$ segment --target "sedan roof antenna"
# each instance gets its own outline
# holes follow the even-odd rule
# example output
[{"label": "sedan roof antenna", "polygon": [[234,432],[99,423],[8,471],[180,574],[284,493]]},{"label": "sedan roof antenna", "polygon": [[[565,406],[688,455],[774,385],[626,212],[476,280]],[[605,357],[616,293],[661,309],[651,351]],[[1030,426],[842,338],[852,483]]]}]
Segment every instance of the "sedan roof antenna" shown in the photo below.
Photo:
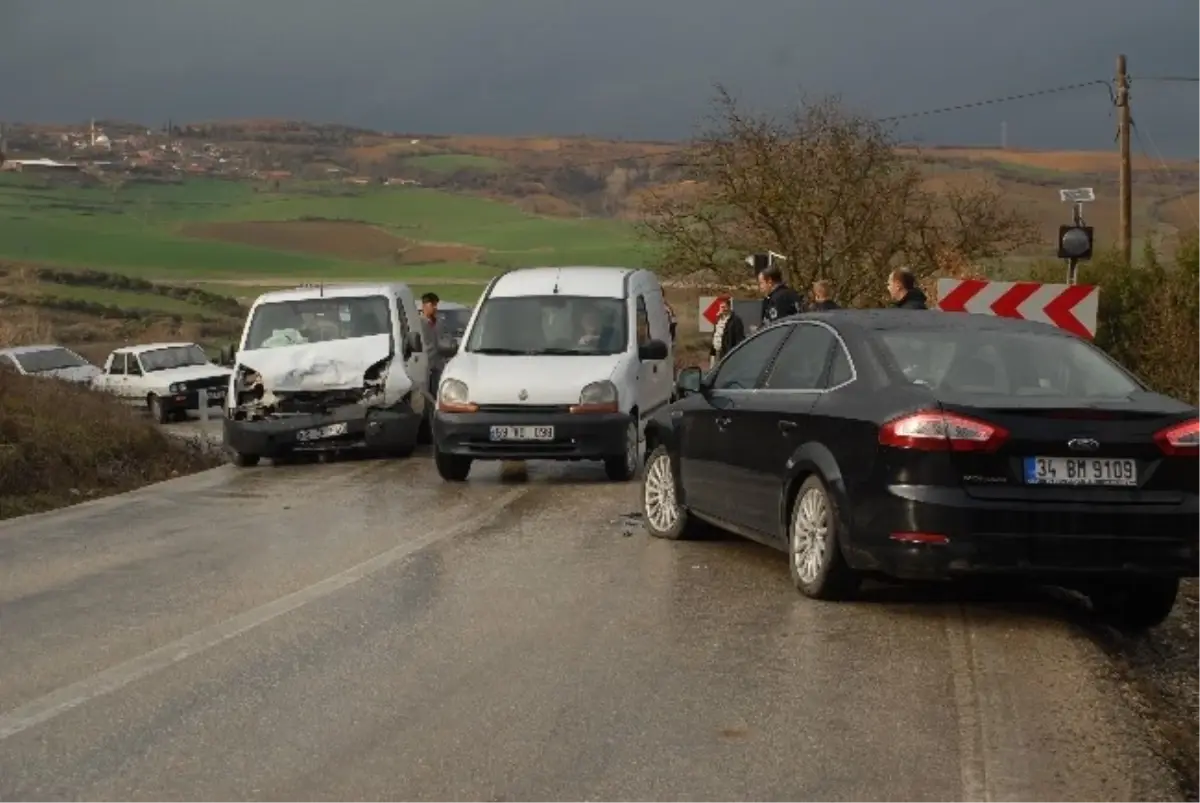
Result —
[{"label": "sedan roof antenna", "polygon": [[559,294],[559,281],[561,274],[561,267],[559,267],[556,272],[554,284],[552,291],[552,294],[556,295]]}]

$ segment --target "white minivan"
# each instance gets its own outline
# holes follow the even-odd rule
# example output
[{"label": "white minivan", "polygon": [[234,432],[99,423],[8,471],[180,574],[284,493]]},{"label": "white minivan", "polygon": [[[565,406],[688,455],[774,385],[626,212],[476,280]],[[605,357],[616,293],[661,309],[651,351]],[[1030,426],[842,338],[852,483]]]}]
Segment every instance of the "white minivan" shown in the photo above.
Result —
[{"label": "white minivan", "polygon": [[642,457],[645,421],[671,399],[674,388],[673,350],[662,289],[654,272],[607,266],[515,269],[490,281],[464,334],[459,351],[445,367],[439,386],[433,428],[435,460],[440,476],[449,481],[465,481],[475,460],[601,460],[611,480],[626,481],[636,475]]}]

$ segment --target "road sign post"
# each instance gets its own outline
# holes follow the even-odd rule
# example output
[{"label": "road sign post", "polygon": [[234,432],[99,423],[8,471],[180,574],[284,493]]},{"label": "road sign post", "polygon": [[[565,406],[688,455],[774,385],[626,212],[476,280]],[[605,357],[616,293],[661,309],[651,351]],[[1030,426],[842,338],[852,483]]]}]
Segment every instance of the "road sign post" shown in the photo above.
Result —
[{"label": "road sign post", "polygon": [[1068,265],[1067,280],[1068,285],[1074,285],[1077,280],[1078,262],[1092,258],[1094,228],[1086,225],[1083,214],[1084,204],[1096,200],[1093,188],[1060,189],[1060,201],[1073,204],[1073,221],[1071,225],[1061,226],[1059,232],[1058,257],[1066,260]]}]

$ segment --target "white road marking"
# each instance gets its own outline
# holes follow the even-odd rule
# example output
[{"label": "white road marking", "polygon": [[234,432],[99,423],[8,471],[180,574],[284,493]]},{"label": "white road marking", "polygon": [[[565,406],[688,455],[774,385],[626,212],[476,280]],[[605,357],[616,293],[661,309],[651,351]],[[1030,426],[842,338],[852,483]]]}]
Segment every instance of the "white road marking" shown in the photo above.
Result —
[{"label": "white road marking", "polygon": [[950,656],[953,694],[959,729],[959,760],[963,801],[990,801],[994,799],[989,790],[987,766],[985,758],[983,711],[977,686],[978,678],[975,652],[971,643],[972,636],[966,613],[960,605],[950,606],[946,613],[945,628]]},{"label": "white road marking", "polygon": [[510,490],[482,513],[450,527],[407,542],[307,587],[200,630],[143,655],[107,669],[93,676],[44,695],[0,716],[0,741],[48,721],[74,708],[207,650],[310,603],[334,593],[434,543],[487,525],[530,489],[523,487]]}]

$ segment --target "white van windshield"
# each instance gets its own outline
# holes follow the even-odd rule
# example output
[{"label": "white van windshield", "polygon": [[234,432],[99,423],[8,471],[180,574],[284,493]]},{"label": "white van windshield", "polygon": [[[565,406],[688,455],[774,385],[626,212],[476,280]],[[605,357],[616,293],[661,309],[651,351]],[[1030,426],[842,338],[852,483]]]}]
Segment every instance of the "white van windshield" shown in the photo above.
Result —
[{"label": "white van windshield", "polygon": [[392,324],[388,299],[380,294],[360,297],[326,297],[264,303],[256,306],[243,349],[251,350],[326,341],[350,339],[392,333]]},{"label": "white van windshield", "polygon": [[486,299],[471,331],[466,351],[485,354],[540,355],[610,355],[624,352],[628,341],[628,328],[625,302],[621,299],[551,295]]}]

